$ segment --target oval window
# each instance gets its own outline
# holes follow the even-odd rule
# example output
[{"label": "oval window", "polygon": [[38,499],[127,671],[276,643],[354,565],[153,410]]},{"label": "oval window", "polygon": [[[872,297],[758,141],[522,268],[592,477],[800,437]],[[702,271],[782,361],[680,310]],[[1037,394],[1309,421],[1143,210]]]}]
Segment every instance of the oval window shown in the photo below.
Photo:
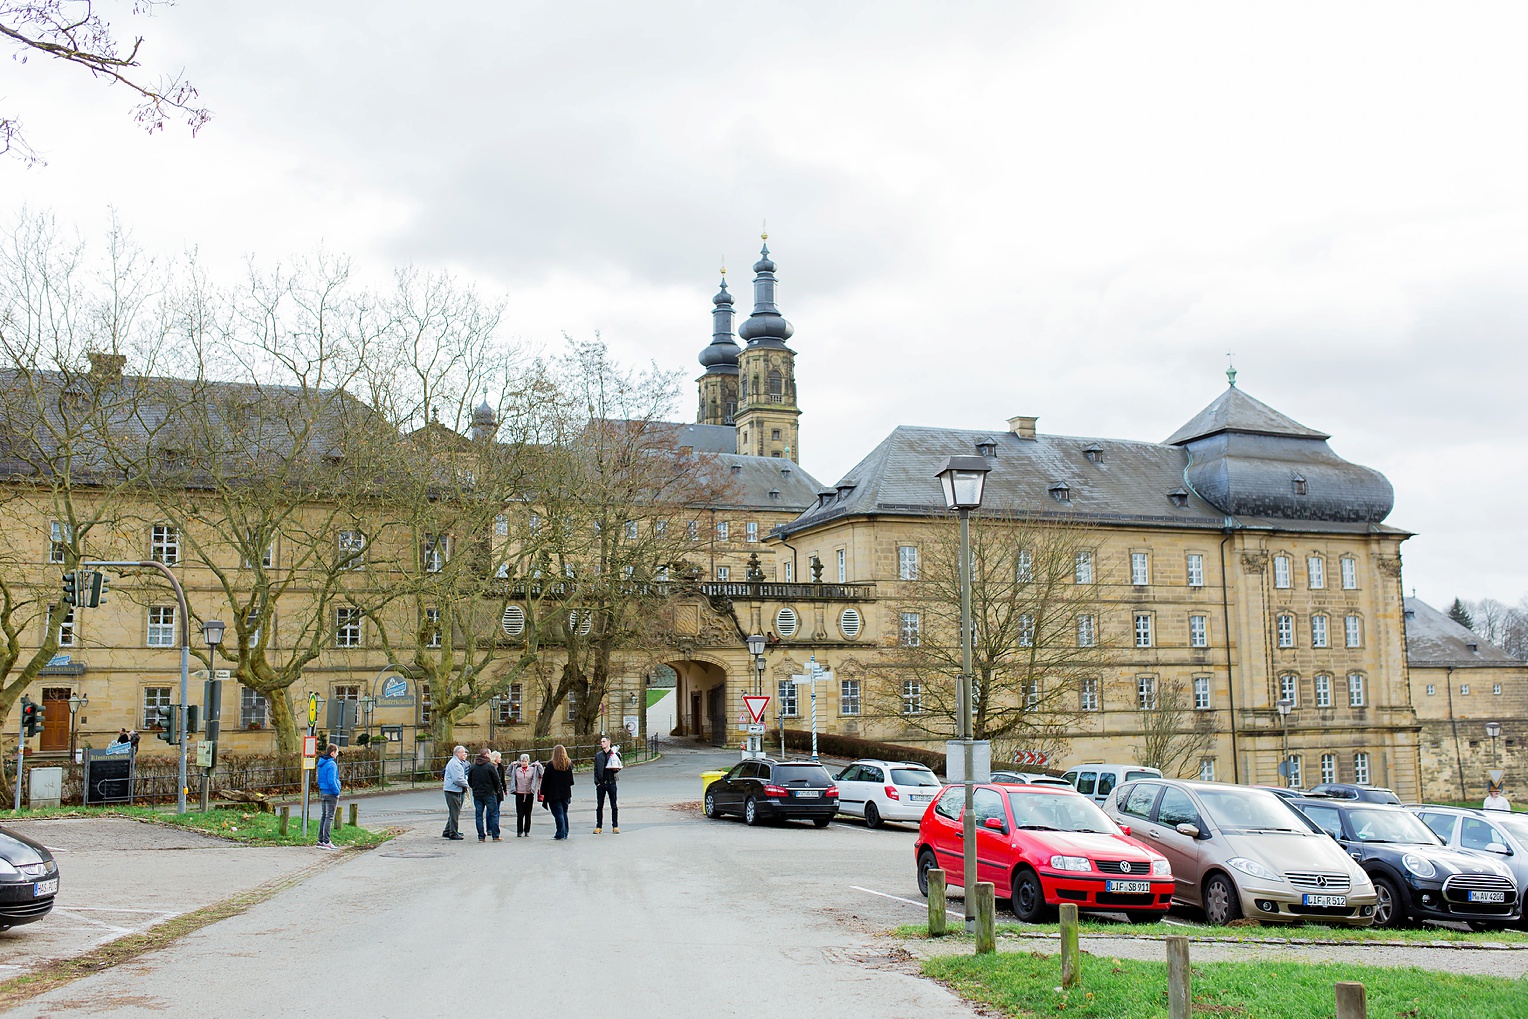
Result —
[{"label": "oval window", "polygon": [[569,614],[567,625],[570,632],[576,631],[580,635],[586,635],[590,632],[592,625],[592,613],[575,611]]},{"label": "oval window", "polygon": [[776,630],[779,636],[784,638],[793,636],[796,631],[798,623],[798,616],[792,608],[784,607],[779,610],[776,617]]},{"label": "oval window", "polygon": [[523,609],[516,605],[510,605],[505,610],[501,620],[501,624],[506,635],[513,637],[519,636],[524,632],[526,617]]},{"label": "oval window", "polygon": [[840,627],[843,634],[846,638],[855,638],[860,631],[861,625],[861,616],[857,609],[851,607],[843,610],[840,619]]}]

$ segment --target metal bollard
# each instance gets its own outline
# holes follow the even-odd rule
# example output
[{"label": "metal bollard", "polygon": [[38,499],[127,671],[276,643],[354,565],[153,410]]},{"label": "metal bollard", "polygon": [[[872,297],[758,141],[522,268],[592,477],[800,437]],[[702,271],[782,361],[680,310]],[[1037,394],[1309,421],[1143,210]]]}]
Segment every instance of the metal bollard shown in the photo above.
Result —
[{"label": "metal bollard", "polygon": [[977,882],[975,886],[976,896],[975,902],[976,922],[976,954],[988,954],[995,951],[995,885],[990,882]]},{"label": "metal bollard", "polygon": [[291,809],[290,806],[284,805],[280,807],[279,824],[279,832],[282,837],[287,836],[289,826]]},{"label": "metal bollard", "polygon": [[1059,908],[1062,977],[1062,987],[1067,988],[1081,985],[1080,956],[1078,941],[1078,910],[1074,903],[1062,903]]},{"label": "metal bollard", "polygon": [[1189,957],[1189,938],[1180,936],[1165,937],[1168,966],[1169,1019],[1189,1019],[1191,1010],[1191,973]]},{"label": "metal bollard", "polygon": [[348,814],[348,824],[353,827],[358,826],[358,804],[353,802],[349,805]]},{"label": "metal bollard", "polygon": [[1356,982],[1339,982],[1335,984],[1336,1019],[1367,1019],[1366,992],[1364,984]]},{"label": "metal bollard", "polygon": [[927,873],[928,893],[928,932],[931,937],[943,937],[948,931],[946,872],[942,869],[932,869]]}]

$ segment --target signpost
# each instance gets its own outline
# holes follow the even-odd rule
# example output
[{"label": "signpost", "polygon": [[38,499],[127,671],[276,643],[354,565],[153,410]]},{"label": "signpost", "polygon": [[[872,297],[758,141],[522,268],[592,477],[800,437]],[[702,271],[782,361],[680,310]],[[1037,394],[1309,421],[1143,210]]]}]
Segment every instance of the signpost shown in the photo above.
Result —
[{"label": "signpost", "polygon": [[764,758],[763,738],[767,727],[761,724],[770,699],[768,695],[756,694],[746,694],[742,698],[747,712],[739,719],[745,723],[746,739],[742,756],[745,759]]},{"label": "signpost", "polygon": [[1048,755],[1042,752],[1032,751],[1016,751],[1014,755],[1014,764],[1025,766],[1038,766],[1042,767],[1048,764]]},{"label": "signpost", "polygon": [[820,681],[832,682],[833,673],[817,663],[814,654],[808,662],[806,675],[795,675],[791,677],[794,684],[811,683],[811,726],[812,748],[811,757],[814,763],[818,761],[817,732],[817,703],[816,684]]},{"label": "signpost", "polygon": [[310,786],[310,772],[316,768],[317,742],[314,732],[318,715],[320,697],[315,693],[310,693],[308,701],[308,734],[303,737],[302,785],[303,789],[302,812],[302,829],[304,837],[308,834]]}]

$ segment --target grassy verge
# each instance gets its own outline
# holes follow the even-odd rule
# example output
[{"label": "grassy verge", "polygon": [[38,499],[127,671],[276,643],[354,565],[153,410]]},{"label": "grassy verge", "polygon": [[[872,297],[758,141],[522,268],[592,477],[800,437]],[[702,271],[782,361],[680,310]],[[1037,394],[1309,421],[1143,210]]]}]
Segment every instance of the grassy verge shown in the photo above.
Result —
[{"label": "grassy verge", "polygon": [[[315,844],[317,839],[317,815],[315,811],[310,821],[308,834],[303,836],[300,818],[293,815],[287,834],[281,835],[278,814],[236,810],[193,811],[184,814],[148,807],[117,806],[102,808],[64,807],[22,811],[21,815],[11,811],[0,811],[0,821],[13,820],[96,817],[123,817],[185,829],[238,842],[264,846],[299,846]],[[366,847],[378,845],[392,837],[391,833],[346,825],[333,831],[332,840],[336,845]]]},{"label": "grassy verge", "polygon": [[[1082,921],[1078,927],[1082,937],[1160,937],[1172,935],[1203,939],[1226,939],[1249,943],[1309,940],[1317,942],[1362,943],[1374,942],[1447,943],[1528,943],[1528,932],[1520,928],[1481,932],[1472,932],[1434,926],[1393,929],[1375,928],[1350,928],[1317,924],[1214,927],[1175,920],[1170,923],[1140,924]],[[1045,936],[1058,934],[1057,924],[1033,924],[999,923],[996,929],[999,936]],[[922,923],[897,927],[893,932],[896,936],[909,939],[927,938],[927,928]],[[970,937],[961,932],[949,935],[955,937]]]},{"label": "grassy verge", "polygon": [[[1521,1019],[1524,1006],[1523,982],[1504,978],[1466,976],[1415,969],[1394,969],[1357,965],[1255,962],[1192,965],[1192,1001],[1195,1014],[1237,1017],[1278,1017],[1282,1019],[1328,1019],[1333,1015],[1335,982],[1354,981],[1365,984],[1369,1015],[1410,1019]],[[1156,1019],[1167,1014],[1166,963],[1083,957],[1081,986],[1061,993],[1059,956],[1036,953],[1000,953],[983,956],[943,956],[925,961],[924,972],[967,998],[1021,1017],[1062,1014],[1112,1019]]]}]

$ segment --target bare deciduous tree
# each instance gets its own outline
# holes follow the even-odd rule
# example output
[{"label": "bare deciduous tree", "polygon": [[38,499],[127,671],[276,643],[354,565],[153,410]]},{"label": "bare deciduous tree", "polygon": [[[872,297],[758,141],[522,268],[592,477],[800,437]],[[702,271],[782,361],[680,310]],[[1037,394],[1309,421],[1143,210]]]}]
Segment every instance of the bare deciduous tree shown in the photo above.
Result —
[{"label": "bare deciduous tree", "polygon": [[1158,769],[1167,777],[1186,777],[1193,773],[1200,758],[1215,745],[1217,735],[1212,712],[1193,710],[1188,690],[1181,681],[1158,681],[1154,691],[1155,707],[1140,711],[1142,731],[1140,743],[1135,752],[1137,763]]}]

